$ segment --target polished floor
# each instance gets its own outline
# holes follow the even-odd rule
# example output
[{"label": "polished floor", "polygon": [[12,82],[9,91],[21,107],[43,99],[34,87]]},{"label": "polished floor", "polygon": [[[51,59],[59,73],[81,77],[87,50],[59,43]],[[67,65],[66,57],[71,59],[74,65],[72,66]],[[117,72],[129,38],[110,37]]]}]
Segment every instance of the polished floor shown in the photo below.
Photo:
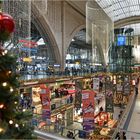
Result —
[{"label": "polished floor", "polygon": [[128,124],[127,133],[127,139],[139,139],[140,140],[140,83],[139,86],[139,93],[135,98],[137,99],[133,101],[135,101],[133,110],[130,120],[131,121],[127,123],[130,123]]}]

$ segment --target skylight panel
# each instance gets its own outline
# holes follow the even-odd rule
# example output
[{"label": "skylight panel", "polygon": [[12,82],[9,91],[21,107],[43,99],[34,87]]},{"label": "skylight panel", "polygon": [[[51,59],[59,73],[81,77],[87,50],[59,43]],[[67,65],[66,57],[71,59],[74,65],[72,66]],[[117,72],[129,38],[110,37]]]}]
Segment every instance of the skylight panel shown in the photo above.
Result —
[{"label": "skylight panel", "polygon": [[138,5],[139,1],[140,0],[129,0],[130,4],[133,5]]},{"label": "skylight panel", "polygon": [[128,6],[128,2],[126,1],[122,1],[120,2],[119,2],[122,7],[124,7]]},{"label": "skylight panel", "polygon": [[125,7],[123,8],[125,13],[130,13],[130,8],[129,7]]},{"label": "skylight panel", "polygon": [[140,15],[140,11],[132,11],[131,14],[131,16],[136,16]]},{"label": "skylight panel", "polygon": [[116,9],[116,15],[120,15],[124,14],[124,13],[122,9],[118,9],[117,11]]},{"label": "skylight panel", "polygon": [[[96,0],[101,7],[106,13],[107,14],[115,21],[119,19],[131,16],[140,15],[140,1],[138,0]],[[119,16],[121,17],[118,17]]]},{"label": "skylight panel", "polygon": [[130,8],[130,12],[131,11],[139,10],[139,7],[137,6],[131,6]]},{"label": "skylight panel", "polygon": [[120,14],[118,17],[118,19],[121,19],[127,17],[123,14]]},{"label": "skylight panel", "polygon": [[108,7],[108,3],[107,0],[101,0],[99,4],[103,9],[106,7]]},{"label": "skylight panel", "polygon": [[113,6],[114,10],[122,9],[121,8],[121,7],[119,3],[115,3]]}]

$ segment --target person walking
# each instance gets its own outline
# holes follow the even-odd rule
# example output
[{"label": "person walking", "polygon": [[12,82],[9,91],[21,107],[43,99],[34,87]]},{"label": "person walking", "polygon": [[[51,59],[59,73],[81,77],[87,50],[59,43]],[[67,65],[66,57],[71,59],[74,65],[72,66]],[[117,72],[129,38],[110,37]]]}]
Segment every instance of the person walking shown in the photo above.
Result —
[{"label": "person walking", "polygon": [[139,90],[138,92],[139,80],[139,76],[136,80],[135,89],[135,94],[138,95],[138,94]]},{"label": "person walking", "polygon": [[138,84],[136,84],[135,87],[135,95],[138,95]]},{"label": "person walking", "polygon": [[119,131],[116,135],[115,139],[116,139],[120,140],[120,133]]},{"label": "person walking", "polygon": [[61,127],[61,136],[63,136],[65,126],[65,122],[63,121],[62,120]]},{"label": "person walking", "polygon": [[131,140],[134,140],[134,137],[132,135]]},{"label": "person walking", "polygon": [[54,125],[54,131],[57,132],[59,131],[59,120],[57,118]]},{"label": "person walking", "polygon": [[73,101],[73,97],[71,93],[70,98],[70,103],[74,102]]},{"label": "person walking", "polygon": [[124,140],[128,139],[126,138],[126,134],[127,133],[123,132],[123,140]]}]

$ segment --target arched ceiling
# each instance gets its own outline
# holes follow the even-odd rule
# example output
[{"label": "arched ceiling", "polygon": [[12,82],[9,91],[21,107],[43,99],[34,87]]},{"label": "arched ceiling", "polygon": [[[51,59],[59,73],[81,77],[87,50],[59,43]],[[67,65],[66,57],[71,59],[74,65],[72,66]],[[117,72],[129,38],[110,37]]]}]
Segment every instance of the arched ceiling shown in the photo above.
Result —
[{"label": "arched ceiling", "polygon": [[140,23],[140,14],[139,16],[127,17],[129,18],[122,19],[114,22],[114,27],[116,28],[120,28],[120,27],[132,24],[135,24]]},{"label": "arched ceiling", "polygon": [[95,0],[99,5],[107,14],[108,15],[109,15],[114,22],[122,19],[135,16],[139,16],[140,14],[140,1],[138,0]]},{"label": "arched ceiling", "polygon": [[70,46],[71,47],[79,48],[84,49],[91,49],[92,48],[91,44],[87,44],[86,41],[86,29],[84,29],[86,28],[82,29],[76,34],[75,35],[73,38],[71,43]]},{"label": "arched ceiling", "polygon": [[140,23],[136,23],[138,24],[132,24],[124,26],[121,26],[126,29],[129,28],[133,28],[134,30],[134,35],[140,35]]}]

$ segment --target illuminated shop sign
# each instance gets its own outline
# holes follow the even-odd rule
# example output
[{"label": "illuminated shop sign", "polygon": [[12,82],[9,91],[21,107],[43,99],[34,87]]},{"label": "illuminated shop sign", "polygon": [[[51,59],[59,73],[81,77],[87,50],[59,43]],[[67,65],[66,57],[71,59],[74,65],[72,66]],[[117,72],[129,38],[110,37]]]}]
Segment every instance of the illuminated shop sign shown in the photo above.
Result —
[{"label": "illuminated shop sign", "polygon": [[23,58],[23,61],[26,62],[32,62],[32,59],[28,57],[27,58]]},{"label": "illuminated shop sign", "polygon": [[23,47],[19,49],[26,52],[30,52],[29,51],[37,53],[37,48],[27,48]]},{"label": "illuminated shop sign", "polygon": [[126,45],[126,37],[124,36],[118,36],[117,41],[117,46],[121,46]]},{"label": "illuminated shop sign", "polygon": [[25,47],[32,48],[37,47],[37,43],[33,41],[29,40],[19,40],[19,43],[23,45]]},{"label": "illuminated shop sign", "polygon": [[27,85],[38,84],[38,81],[33,81],[35,82],[24,82],[24,85]]}]

